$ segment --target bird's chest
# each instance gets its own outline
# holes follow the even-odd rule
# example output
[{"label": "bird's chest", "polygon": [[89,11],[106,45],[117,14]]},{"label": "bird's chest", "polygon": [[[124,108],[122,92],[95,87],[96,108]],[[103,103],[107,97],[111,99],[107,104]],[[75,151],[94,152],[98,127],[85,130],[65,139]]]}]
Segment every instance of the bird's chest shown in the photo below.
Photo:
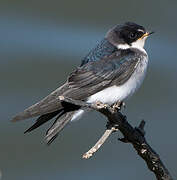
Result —
[{"label": "bird's chest", "polygon": [[142,83],[146,73],[147,65],[148,62],[147,59],[145,59],[137,64],[137,66],[135,70],[131,76],[124,84],[117,86],[115,85],[107,88],[89,97],[88,102],[92,103],[93,102],[100,101],[104,103],[112,104],[118,101],[122,101],[129,97],[139,88]]}]

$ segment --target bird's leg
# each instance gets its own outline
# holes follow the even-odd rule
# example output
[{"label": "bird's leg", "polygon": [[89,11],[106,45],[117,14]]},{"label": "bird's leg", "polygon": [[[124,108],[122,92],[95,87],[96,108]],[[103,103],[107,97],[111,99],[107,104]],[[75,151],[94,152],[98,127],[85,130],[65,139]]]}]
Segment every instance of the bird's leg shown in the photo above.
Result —
[{"label": "bird's leg", "polygon": [[125,102],[121,101],[117,101],[117,102],[113,104],[112,108],[115,110],[120,111],[122,107],[125,108]]}]

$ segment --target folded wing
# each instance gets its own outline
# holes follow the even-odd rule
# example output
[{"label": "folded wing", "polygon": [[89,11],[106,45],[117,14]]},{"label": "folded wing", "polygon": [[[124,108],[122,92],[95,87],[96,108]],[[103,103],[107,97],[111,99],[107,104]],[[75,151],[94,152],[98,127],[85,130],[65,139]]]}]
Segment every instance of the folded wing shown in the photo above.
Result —
[{"label": "folded wing", "polygon": [[[115,52],[112,56],[108,58],[104,58],[98,61],[89,62],[82,66],[77,68],[74,72],[70,74],[66,83],[39,102],[31,106],[22,112],[18,114],[14,117],[12,121],[16,121],[38,116],[48,115],[44,119],[48,119],[49,117],[53,117],[54,113],[52,112],[60,111],[64,108],[58,98],[61,95],[80,100],[86,100],[90,96],[98,92],[111,85],[111,83],[116,82],[117,86],[122,84],[129,79],[135,68],[139,60],[139,57],[134,55],[136,52],[130,51],[125,50],[125,52]],[[52,115],[48,114],[53,113]]]}]

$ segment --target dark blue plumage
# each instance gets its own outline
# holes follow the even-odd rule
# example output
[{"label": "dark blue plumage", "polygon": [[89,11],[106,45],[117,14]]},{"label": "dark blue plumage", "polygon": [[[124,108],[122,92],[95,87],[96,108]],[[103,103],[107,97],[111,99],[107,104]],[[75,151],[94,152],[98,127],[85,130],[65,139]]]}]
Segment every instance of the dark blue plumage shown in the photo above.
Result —
[{"label": "dark blue plumage", "polygon": [[40,116],[31,128],[24,132],[29,132],[37,128],[54,117],[57,116],[55,121],[46,133],[46,140],[49,144],[56,138],[58,134],[69,122],[74,120],[81,116],[86,111],[84,110],[72,105],[67,105],[60,101],[58,97],[63,96],[78,100],[80,100],[91,103],[100,102],[112,104],[118,101],[122,101],[133,94],[140,86],[144,78],[148,61],[147,54],[143,47],[144,47],[145,40],[151,33],[147,33],[143,26],[128,22],[114,27],[108,31],[104,39],[102,40],[82,59],[81,64],[76,70],[71,73],[67,79],[66,83],[57,89],[39,102],[31,106],[15,116],[12,121],[17,121],[33,117]]},{"label": "dark blue plumage", "polygon": [[92,61],[96,61],[109,56],[117,50],[117,48],[113,45],[106,39],[104,38],[98,45],[87,54],[87,56],[86,56],[82,59],[80,67],[81,66],[82,66],[87,63]]}]

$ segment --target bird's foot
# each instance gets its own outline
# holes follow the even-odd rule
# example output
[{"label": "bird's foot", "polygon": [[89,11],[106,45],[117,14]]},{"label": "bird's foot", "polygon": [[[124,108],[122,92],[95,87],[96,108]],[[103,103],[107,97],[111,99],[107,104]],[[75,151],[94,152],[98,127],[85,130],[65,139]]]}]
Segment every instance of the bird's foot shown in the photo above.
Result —
[{"label": "bird's foot", "polygon": [[125,108],[126,106],[125,107],[125,102],[121,101],[116,102],[115,105],[114,103],[112,107],[115,111],[116,110],[120,111],[122,107]]},{"label": "bird's foot", "polygon": [[101,109],[105,108],[105,109],[110,105],[106,104],[105,104],[99,101],[98,101],[95,103],[97,107]]}]

